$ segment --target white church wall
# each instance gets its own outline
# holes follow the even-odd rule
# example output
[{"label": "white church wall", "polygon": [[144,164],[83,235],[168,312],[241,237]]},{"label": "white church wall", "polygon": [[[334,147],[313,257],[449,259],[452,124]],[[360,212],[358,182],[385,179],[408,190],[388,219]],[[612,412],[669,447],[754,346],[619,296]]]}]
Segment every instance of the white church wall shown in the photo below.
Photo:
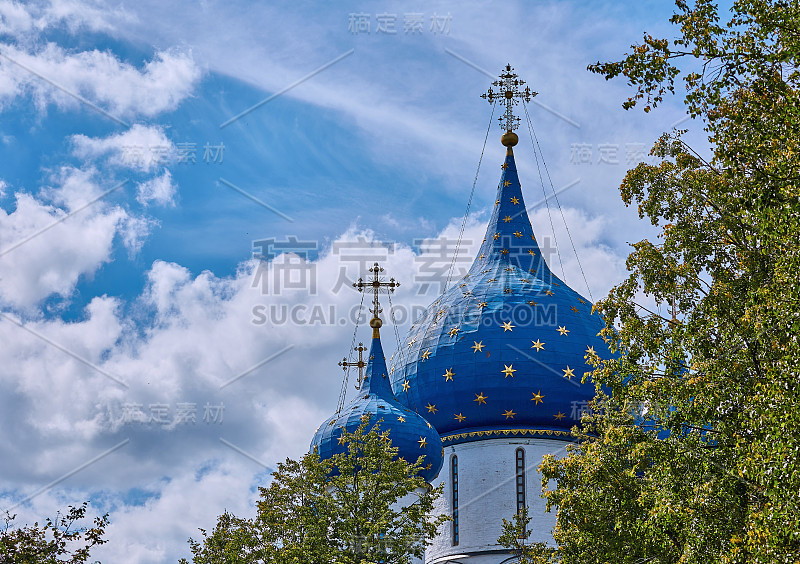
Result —
[{"label": "white church wall", "polygon": [[452,516],[452,456],[458,456],[458,491],[459,543],[453,545],[453,522],[448,522],[440,527],[438,534],[426,552],[425,564],[435,564],[447,562],[461,562],[457,555],[469,555],[463,561],[472,564],[497,564],[514,560],[496,542],[501,533],[503,518],[510,519],[517,511],[516,478],[516,454],[518,447],[525,450],[525,500],[531,517],[529,542],[552,542],[552,529],[555,523],[555,513],[545,513],[545,501],[541,496],[541,476],[537,470],[545,454],[564,455],[566,443],[549,439],[527,438],[491,439],[446,446],[444,466],[433,485],[444,484],[444,492],[436,503],[434,513]]}]

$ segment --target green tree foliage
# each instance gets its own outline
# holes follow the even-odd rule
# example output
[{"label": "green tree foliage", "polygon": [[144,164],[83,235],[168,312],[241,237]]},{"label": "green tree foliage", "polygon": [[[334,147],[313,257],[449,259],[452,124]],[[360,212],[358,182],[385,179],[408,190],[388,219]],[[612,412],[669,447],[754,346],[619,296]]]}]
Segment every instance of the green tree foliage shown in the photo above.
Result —
[{"label": "green tree foliage", "polygon": [[[629,171],[620,189],[624,201],[660,228],[659,240],[635,243],[627,263],[631,275],[595,306],[607,323],[604,334],[618,358],[603,360],[592,354],[594,380],[607,386],[595,401],[594,410],[574,432],[583,439],[562,459],[547,458],[543,465],[543,486],[555,479],[556,489],[546,492],[548,506],[559,508],[555,535],[560,562],[671,563],[800,562],[800,262],[800,98],[798,91],[800,52],[800,6],[796,0],[735,0],[728,21],[723,23],[714,1],[677,1],[672,22],[679,32],[675,40],[658,39],[648,35],[620,61],[594,64],[588,68],[609,78],[624,76],[637,92],[622,105],[651,111],[683,80],[687,112],[703,121],[713,155],[705,160],[682,141],[682,131],[665,134],[652,148],[659,165],[641,164]],[[657,307],[644,307],[642,295],[648,296]]]},{"label": "green tree foliage", "polygon": [[441,488],[431,489],[418,474],[423,458],[411,463],[397,457],[398,449],[391,446],[388,431],[381,432],[378,421],[367,430],[370,421],[366,418],[355,432],[342,432],[341,443],[347,445],[347,452],[335,455],[329,460],[321,461],[316,453],[309,453],[298,461],[288,459],[279,465],[270,485],[261,488],[256,517],[251,519],[239,518],[225,512],[211,533],[201,530],[203,537],[200,542],[189,539],[194,564],[262,563],[277,564],[301,563],[305,564],[408,563],[411,556],[421,557],[427,544],[446,517],[431,518],[434,500],[441,494]]},{"label": "green tree foliage", "polygon": [[55,564],[59,563],[82,564],[89,560],[91,548],[108,542],[102,538],[109,520],[107,515],[93,519],[93,526],[87,528],[79,526],[86,516],[88,503],[84,502],[80,507],[70,506],[65,514],[57,514],[54,520],[47,518],[42,526],[37,523],[31,526],[15,527],[13,522],[16,516],[6,514],[3,527],[0,533],[0,564]]},{"label": "green tree foliage", "polygon": [[557,561],[557,551],[544,543],[528,543],[529,531],[528,526],[531,520],[527,506],[523,506],[510,520],[504,518],[502,524],[502,535],[497,539],[500,545],[512,551],[516,558],[515,564],[549,564]]}]

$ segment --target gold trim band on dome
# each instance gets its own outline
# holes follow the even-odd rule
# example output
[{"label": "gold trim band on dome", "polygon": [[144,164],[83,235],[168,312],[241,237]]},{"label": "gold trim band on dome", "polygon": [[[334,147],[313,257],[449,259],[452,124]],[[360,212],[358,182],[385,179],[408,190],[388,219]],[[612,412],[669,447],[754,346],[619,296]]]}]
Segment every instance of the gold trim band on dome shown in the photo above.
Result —
[{"label": "gold trim band on dome", "polygon": [[557,430],[535,429],[495,429],[491,430],[474,431],[454,434],[443,436],[441,438],[443,442],[454,441],[459,439],[481,437],[488,437],[497,436],[497,437],[513,435],[529,435],[565,436],[572,437],[571,432]]}]

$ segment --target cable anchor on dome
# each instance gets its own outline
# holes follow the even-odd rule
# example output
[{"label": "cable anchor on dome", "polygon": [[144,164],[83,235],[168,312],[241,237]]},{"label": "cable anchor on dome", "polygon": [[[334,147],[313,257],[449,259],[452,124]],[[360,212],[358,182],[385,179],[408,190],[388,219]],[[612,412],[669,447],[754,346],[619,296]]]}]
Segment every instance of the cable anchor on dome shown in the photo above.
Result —
[{"label": "cable anchor on dome", "polygon": [[338,365],[346,372],[349,367],[358,367],[358,381],[355,387],[358,390],[360,390],[364,377],[364,369],[367,365],[367,363],[363,357],[363,353],[368,350],[361,342],[357,347],[353,347],[353,350],[358,352],[358,360],[354,362],[349,362],[345,356]]},{"label": "cable anchor on dome", "polygon": [[365,281],[361,278],[352,285],[360,292],[366,289],[371,289],[373,293],[373,306],[369,311],[373,313],[373,317],[369,324],[373,329],[373,338],[378,337],[378,330],[382,324],[379,315],[382,311],[379,301],[378,296],[381,290],[385,289],[389,293],[393,292],[395,288],[399,287],[400,283],[391,278],[388,282],[381,281],[380,274],[385,271],[376,261],[373,267],[368,270],[373,275],[371,280]]},{"label": "cable anchor on dome", "polygon": [[501,143],[509,149],[518,143],[518,137],[513,131],[519,127],[521,118],[514,116],[513,107],[521,101],[528,102],[538,94],[527,86],[522,91],[522,86],[526,84],[524,80],[520,79],[508,63],[497,79],[491,84],[499,90],[495,91],[491,86],[481,97],[493,104],[498,101],[506,105],[505,114],[499,118],[500,126],[506,131],[501,138]]}]

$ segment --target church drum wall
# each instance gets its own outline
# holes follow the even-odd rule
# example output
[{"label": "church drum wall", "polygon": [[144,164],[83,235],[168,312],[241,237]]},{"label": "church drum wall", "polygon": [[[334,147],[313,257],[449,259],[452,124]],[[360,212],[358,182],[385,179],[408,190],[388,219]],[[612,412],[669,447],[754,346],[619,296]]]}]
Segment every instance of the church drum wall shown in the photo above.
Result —
[{"label": "church drum wall", "polygon": [[425,564],[447,561],[447,556],[469,555],[469,564],[496,564],[507,561],[511,555],[495,542],[501,533],[502,518],[511,519],[517,508],[516,454],[519,447],[525,450],[525,497],[531,518],[529,542],[552,542],[552,529],[555,523],[555,513],[545,513],[545,501],[541,496],[541,476],[537,470],[545,454],[564,455],[566,442],[547,439],[527,438],[492,439],[463,443],[445,447],[444,465],[433,485],[444,483],[444,491],[436,503],[435,514],[452,515],[452,456],[457,456],[458,482],[459,544],[453,545],[453,522],[448,522],[441,526],[436,537],[426,551]]}]

